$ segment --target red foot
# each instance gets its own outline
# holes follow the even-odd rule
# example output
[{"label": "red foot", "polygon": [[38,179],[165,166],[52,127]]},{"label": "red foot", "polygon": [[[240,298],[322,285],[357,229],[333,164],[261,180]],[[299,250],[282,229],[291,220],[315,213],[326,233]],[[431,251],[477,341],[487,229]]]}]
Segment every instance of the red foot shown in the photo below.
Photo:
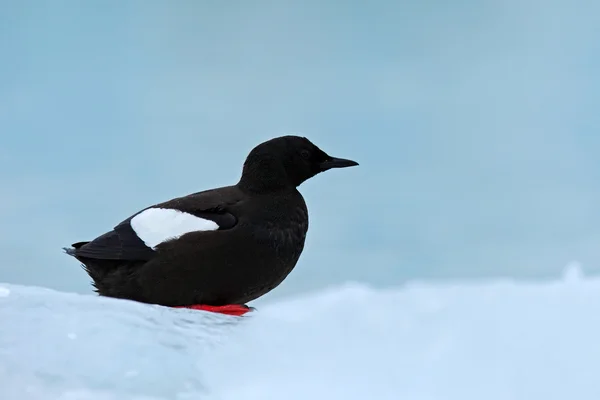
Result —
[{"label": "red foot", "polygon": [[243,305],[237,305],[233,304],[231,305],[218,306],[202,305],[176,306],[175,308],[185,308],[212,312],[236,316],[241,316],[253,310],[253,308]]}]

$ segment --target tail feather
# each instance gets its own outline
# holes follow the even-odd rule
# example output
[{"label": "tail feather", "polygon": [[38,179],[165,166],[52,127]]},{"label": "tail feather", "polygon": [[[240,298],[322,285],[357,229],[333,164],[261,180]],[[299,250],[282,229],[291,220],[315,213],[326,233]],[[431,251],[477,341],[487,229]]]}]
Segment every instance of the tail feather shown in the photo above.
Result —
[{"label": "tail feather", "polygon": [[83,246],[88,243],[90,243],[87,241],[81,241],[83,242],[79,242],[72,244],[70,248],[66,247],[63,247],[63,251],[67,254],[71,256],[76,256],[77,249],[81,248]]},{"label": "tail feather", "polygon": [[133,299],[133,300],[144,301],[140,297],[140,290],[134,279],[134,271],[146,262],[142,261],[129,261],[119,260],[97,259],[81,256],[77,250],[89,242],[79,242],[71,245],[71,247],[63,247],[63,251],[68,255],[72,256],[80,262],[83,269],[89,276],[92,280],[91,284],[95,292],[102,296]]},{"label": "tail feather", "polygon": [[63,251],[68,255],[75,257],[76,255],[76,248],[70,247],[72,248],[63,247]]},{"label": "tail feather", "polygon": [[81,267],[92,279],[91,285],[93,286],[95,292],[102,295],[102,283],[110,269],[110,265],[104,265],[107,263],[100,260],[94,260],[78,257],[77,250],[89,242],[85,241],[83,242],[78,242],[71,245],[71,247],[62,247],[63,251],[68,255],[73,256],[81,262]]}]

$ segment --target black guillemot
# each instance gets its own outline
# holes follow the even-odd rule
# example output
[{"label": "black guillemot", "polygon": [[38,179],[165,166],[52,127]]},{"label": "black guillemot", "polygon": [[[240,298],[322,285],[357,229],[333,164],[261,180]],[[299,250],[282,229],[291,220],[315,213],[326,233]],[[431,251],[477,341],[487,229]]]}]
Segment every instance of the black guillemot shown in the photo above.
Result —
[{"label": "black guillemot", "polygon": [[308,211],[304,200],[297,187],[310,178],[329,169],[356,166],[356,161],[331,157],[306,138],[297,136],[282,136],[264,142],[255,147],[246,158],[240,180],[234,185],[194,193],[145,208],[118,224],[110,231],[89,242],[79,242],[64,250],[82,263],[85,270],[92,279],[95,290],[99,295],[173,307],[183,307],[210,311],[233,315],[241,315],[252,309],[245,304],[276,288],[294,268],[304,248],[308,225]]}]

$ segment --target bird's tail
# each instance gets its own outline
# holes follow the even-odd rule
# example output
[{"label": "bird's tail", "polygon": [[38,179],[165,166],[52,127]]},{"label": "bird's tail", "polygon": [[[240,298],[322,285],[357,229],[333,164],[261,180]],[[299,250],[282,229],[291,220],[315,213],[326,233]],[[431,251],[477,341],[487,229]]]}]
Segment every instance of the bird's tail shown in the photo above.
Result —
[{"label": "bird's tail", "polygon": [[85,241],[83,242],[78,242],[71,245],[71,247],[63,247],[63,251],[68,255],[72,256],[81,262],[81,266],[84,270],[92,279],[91,283],[97,293],[101,294],[103,288],[102,285],[107,273],[107,269],[103,262],[98,260],[92,260],[84,258],[78,257],[77,252],[78,249],[89,242]]},{"label": "bird's tail", "polygon": [[88,243],[90,242],[86,241],[82,241],[84,242],[79,242],[72,244],[70,248],[66,247],[63,247],[63,251],[68,255],[75,257],[76,257],[76,253],[79,248]]},{"label": "bird's tail", "polygon": [[76,253],[76,249],[72,247],[63,247],[63,251],[68,255],[75,257]]}]

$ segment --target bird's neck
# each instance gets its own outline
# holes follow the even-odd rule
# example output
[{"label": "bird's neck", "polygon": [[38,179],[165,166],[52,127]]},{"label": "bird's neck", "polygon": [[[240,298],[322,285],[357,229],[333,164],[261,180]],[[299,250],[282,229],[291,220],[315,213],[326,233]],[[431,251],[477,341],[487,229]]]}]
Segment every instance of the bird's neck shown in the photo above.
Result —
[{"label": "bird's neck", "polygon": [[244,165],[241,178],[237,185],[241,189],[246,192],[256,194],[267,194],[277,192],[284,192],[294,190],[295,186],[289,182],[289,178],[282,164],[277,160],[267,157],[262,157],[258,159],[248,159]]}]

